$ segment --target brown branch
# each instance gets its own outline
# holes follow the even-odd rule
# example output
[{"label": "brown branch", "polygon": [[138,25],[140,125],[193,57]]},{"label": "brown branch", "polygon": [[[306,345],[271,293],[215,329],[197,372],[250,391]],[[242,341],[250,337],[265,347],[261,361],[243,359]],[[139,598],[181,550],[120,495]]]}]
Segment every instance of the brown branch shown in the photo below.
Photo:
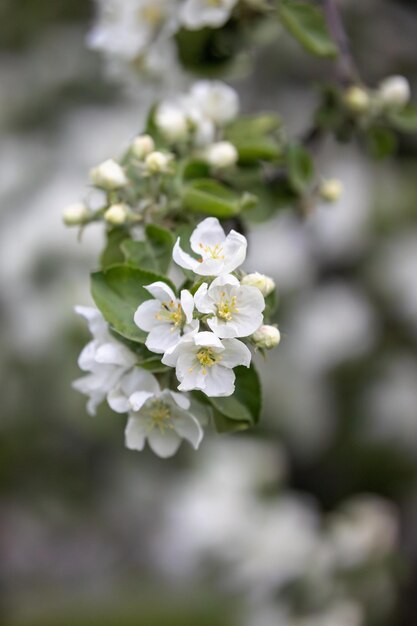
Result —
[{"label": "brown branch", "polygon": [[350,49],[349,40],[335,0],[323,0],[324,12],[329,31],[338,47],[340,53],[338,59],[338,69],[339,79],[343,84],[347,84],[359,81],[359,75]]}]

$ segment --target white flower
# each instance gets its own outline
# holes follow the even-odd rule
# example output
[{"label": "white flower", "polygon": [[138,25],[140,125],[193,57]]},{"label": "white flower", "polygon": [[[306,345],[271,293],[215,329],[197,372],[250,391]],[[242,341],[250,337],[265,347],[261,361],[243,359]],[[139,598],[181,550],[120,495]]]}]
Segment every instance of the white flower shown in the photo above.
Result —
[{"label": "white flower", "polygon": [[169,169],[169,165],[172,159],[172,155],[158,151],[154,151],[147,155],[145,159],[145,165],[147,173],[152,175],[153,174],[166,173]]},{"label": "white flower", "polygon": [[371,101],[370,97],[367,91],[363,88],[356,85],[353,85],[346,90],[344,94],[344,102],[347,108],[354,113],[363,113],[367,111],[370,107]]},{"label": "white flower", "polygon": [[83,223],[88,219],[90,212],[86,205],[80,202],[69,205],[64,211],[63,214],[63,219],[64,223],[68,226],[79,225]]},{"label": "white flower", "polygon": [[201,257],[197,260],[181,249],[179,237],[173,249],[173,259],[177,264],[202,276],[217,276],[231,273],[242,264],[246,257],[247,241],[245,237],[233,230],[226,236],[217,218],[209,217],[202,221],[193,232],[190,239],[191,249]]},{"label": "white flower", "polygon": [[339,199],[343,192],[343,186],[342,182],[338,179],[329,179],[323,181],[319,187],[319,191],[321,198],[328,202],[337,202]]},{"label": "white flower", "polygon": [[252,286],[242,286],[237,278],[231,275],[217,277],[209,287],[206,282],[201,285],[195,294],[194,299],[196,307],[200,312],[213,315],[207,319],[207,323],[210,328],[218,337],[223,338],[245,337],[255,332],[263,322],[263,311],[265,307],[265,302],[260,290]]},{"label": "white flower", "polygon": [[135,355],[125,346],[110,335],[107,325],[100,312],[96,308],[79,306],[74,309],[87,320],[93,340],[88,343],[82,351],[79,357],[78,362],[79,368],[90,373],[89,374],[73,382],[73,388],[90,397],[86,408],[91,415],[95,415],[97,407],[118,384],[125,373],[132,368],[136,361]]},{"label": "white flower", "polygon": [[180,299],[177,298],[171,288],[161,280],[144,287],[155,298],[144,302],[138,307],[134,317],[134,322],[141,329],[149,333],[145,343],[149,350],[161,354],[178,343],[182,335],[198,329],[199,324],[198,320],[193,320],[194,301],[192,295],[186,290],[181,291]]},{"label": "white flower", "polygon": [[117,162],[112,159],[108,159],[94,168],[90,172],[90,178],[93,184],[99,187],[109,190],[117,189],[125,186],[129,182],[121,166]]},{"label": "white flower", "polygon": [[190,93],[191,99],[204,115],[211,120],[217,125],[224,125],[236,118],[239,110],[239,99],[236,91],[226,84],[220,81],[201,80],[195,83],[192,87]]},{"label": "white flower", "polygon": [[211,166],[218,169],[227,168],[235,165],[238,159],[238,153],[236,147],[231,143],[227,141],[222,141],[213,144],[206,149],[206,159]]},{"label": "white flower", "polygon": [[270,325],[261,325],[252,336],[252,339],[258,348],[271,349],[275,347],[279,344],[280,340],[280,333],[277,327]]},{"label": "white flower", "polygon": [[133,155],[137,158],[141,160],[145,158],[149,154],[154,151],[155,147],[153,138],[150,135],[144,134],[136,137],[133,141],[131,145],[131,151]]},{"label": "white flower", "polygon": [[258,272],[254,272],[246,275],[242,278],[241,283],[243,285],[253,286],[258,288],[264,297],[266,297],[273,292],[276,286],[274,280],[270,277],[266,275],[262,274]]},{"label": "white flower", "polygon": [[389,107],[401,107],[407,104],[410,99],[410,86],[408,81],[404,76],[398,75],[394,75],[383,80],[380,84],[377,92],[380,99],[383,104]]},{"label": "white flower", "polygon": [[181,21],[185,27],[191,30],[197,30],[205,26],[218,27],[224,25],[230,17],[232,11],[238,0],[186,0],[186,1],[180,13],[180,17]]},{"label": "white flower", "polygon": [[121,225],[125,223],[129,212],[129,208],[126,204],[118,203],[120,204],[115,204],[109,207],[105,213],[104,216],[105,221],[113,225]]},{"label": "white flower", "polygon": [[180,105],[168,101],[166,102],[162,102],[157,108],[155,115],[155,123],[162,134],[170,141],[178,141],[186,138],[188,133],[189,127],[186,113]]},{"label": "white flower", "polygon": [[236,339],[226,339],[222,341],[213,332],[202,332],[198,333],[191,333],[183,338],[177,345],[166,352],[162,359],[162,363],[172,367],[176,367],[176,375],[181,384],[177,387],[181,391],[187,391],[197,389],[212,397],[229,396],[233,394],[235,387],[235,375],[232,369],[240,364],[249,367],[251,359],[251,353],[245,344]]}]

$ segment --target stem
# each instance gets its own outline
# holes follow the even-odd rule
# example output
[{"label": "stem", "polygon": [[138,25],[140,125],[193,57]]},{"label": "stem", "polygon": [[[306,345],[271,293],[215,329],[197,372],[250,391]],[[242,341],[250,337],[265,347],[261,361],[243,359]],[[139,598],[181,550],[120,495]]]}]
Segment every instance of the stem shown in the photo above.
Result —
[{"label": "stem", "polygon": [[350,50],[349,40],[335,0],[323,0],[324,4],[324,11],[328,28],[339,49],[340,53],[338,64],[339,79],[343,83],[347,83],[358,82],[359,78],[354,60]]}]

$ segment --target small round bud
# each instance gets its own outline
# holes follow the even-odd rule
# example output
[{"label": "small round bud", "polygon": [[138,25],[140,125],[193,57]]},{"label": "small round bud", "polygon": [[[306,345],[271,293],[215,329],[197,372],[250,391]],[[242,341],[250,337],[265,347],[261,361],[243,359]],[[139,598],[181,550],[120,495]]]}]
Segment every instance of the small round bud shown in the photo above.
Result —
[{"label": "small round bud", "polygon": [[82,225],[81,224],[85,223],[89,216],[90,212],[86,205],[80,202],[81,203],[75,203],[70,205],[64,210],[63,215],[63,222],[68,226]]},{"label": "small round bud", "polygon": [[238,159],[238,153],[236,147],[231,143],[226,141],[222,141],[213,144],[207,148],[206,154],[206,158],[208,162],[212,167],[220,169],[227,168],[235,165]]},{"label": "small round bud", "polygon": [[410,99],[411,92],[409,83],[407,79],[400,75],[388,77],[381,82],[378,89],[378,95],[382,103],[388,107],[399,108],[405,106]]},{"label": "small round bud", "polygon": [[171,155],[157,151],[154,151],[146,156],[145,161],[146,171],[150,174],[155,174],[167,172],[172,158]]},{"label": "small round bud", "polygon": [[280,333],[277,327],[270,325],[263,325],[252,335],[252,339],[258,348],[267,349],[271,349],[275,347],[279,344],[280,340]]},{"label": "small round bud", "polygon": [[269,294],[273,292],[275,288],[275,284],[274,280],[270,277],[260,273],[256,272],[245,275],[242,279],[240,284],[244,285],[253,286],[258,288],[261,292],[264,297],[268,296]]},{"label": "small round bud", "polygon": [[364,113],[369,109],[371,101],[368,92],[363,88],[355,85],[350,87],[345,91],[344,96],[344,102],[346,106],[351,112],[356,113]]},{"label": "small round bud", "polygon": [[141,160],[145,158],[148,154],[154,151],[155,147],[154,140],[150,135],[145,134],[136,137],[133,141],[131,145],[131,151],[133,155],[137,158]]},{"label": "small round bud", "polygon": [[334,203],[338,201],[343,192],[343,185],[341,181],[337,179],[329,179],[322,182],[319,188],[319,193],[322,199],[328,202]]},{"label": "small round bud", "polygon": [[189,128],[187,117],[182,109],[178,106],[168,103],[162,103],[157,109],[155,116],[155,122],[159,130],[167,140],[175,142],[186,138]]},{"label": "small round bud", "polygon": [[90,178],[93,184],[107,190],[114,190],[125,186],[129,182],[122,168],[117,162],[112,159],[108,159],[94,168],[90,172]]},{"label": "small round bud", "polygon": [[128,215],[129,209],[127,205],[119,203],[121,204],[115,204],[109,207],[105,213],[104,218],[107,223],[114,225],[121,225],[125,223]]}]

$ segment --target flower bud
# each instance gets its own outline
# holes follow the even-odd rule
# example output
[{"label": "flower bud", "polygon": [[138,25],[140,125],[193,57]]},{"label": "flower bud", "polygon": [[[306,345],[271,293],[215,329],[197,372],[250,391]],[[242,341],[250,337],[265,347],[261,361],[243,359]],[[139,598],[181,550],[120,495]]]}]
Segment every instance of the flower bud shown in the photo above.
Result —
[{"label": "flower bud", "polygon": [[346,106],[351,112],[356,113],[362,113],[366,112],[369,108],[370,104],[370,98],[368,92],[363,88],[356,85],[350,87],[345,91],[344,96],[344,102]]},{"label": "flower bud", "polygon": [[89,210],[85,204],[80,202],[69,205],[64,211],[63,214],[63,222],[68,226],[82,225],[88,219],[89,215]]},{"label": "flower bud", "polygon": [[137,158],[141,160],[145,158],[148,154],[154,151],[155,147],[153,138],[149,135],[145,134],[136,137],[133,141],[131,145],[131,151],[133,155]]},{"label": "flower bud", "polygon": [[207,148],[206,154],[206,158],[208,162],[212,167],[221,169],[230,167],[236,164],[238,157],[238,153],[236,147],[231,143],[226,141],[222,141],[213,144]]},{"label": "flower bud", "polygon": [[319,188],[319,193],[322,199],[328,202],[337,202],[343,192],[343,185],[341,181],[337,179],[329,179],[322,182]]},{"label": "flower bud", "polygon": [[175,142],[186,138],[189,129],[187,117],[182,109],[178,106],[168,103],[162,103],[157,109],[155,116],[155,122],[159,130],[167,140]]},{"label": "flower bud", "polygon": [[253,286],[258,288],[261,292],[264,297],[268,296],[269,294],[273,292],[275,288],[275,284],[274,280],[270,277],[260,273],[257,272],[248,274],[242,278],[241,283],[243,285]]},{"label": "flower bud", "polygon": [[125,186],[128,182],[125,174],[121,166],[116,161],[109,159],[90,170],[90,178],[93,184],[107,190],[114,190]]},{"label": "flower bud", "polygon": [[105,213],[104,218],[107,223],[114,225],[121,225],[125,223],[128,215],[129,209],[127,205],[121,203],[119,204],[115,204],[109,207]]},{"label": "flower bud", "polygon": [[388,77],[381,82],[378,89],[378,95],[382,103],[388,107],[399,108],[406,105],[410,99],[410,86],[408,80],[404,77],[400,75]]},{"label": "flower bud", "polygon": [[263,325],[252,335],[252,339],[258,348],[267,349],[271,349],[275,347],[279,344],[280,340],[280,333],[277,327],[270,325]]},{"label": "flower bud", "polygon": [[167,172],[172,158],[171,155],[166,154],[159,151],[154,151],[147,155],[145,159],[146,171],[150,174],[155,174]]}]

